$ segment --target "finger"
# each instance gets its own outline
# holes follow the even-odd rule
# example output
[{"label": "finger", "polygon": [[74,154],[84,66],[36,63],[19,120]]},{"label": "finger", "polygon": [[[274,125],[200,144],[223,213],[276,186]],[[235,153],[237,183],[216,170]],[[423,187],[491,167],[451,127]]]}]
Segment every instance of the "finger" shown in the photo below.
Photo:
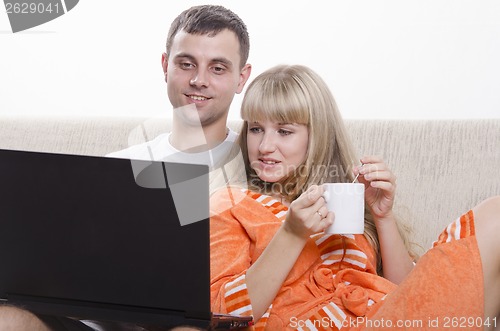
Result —
[{"label": "finger", "polygon": [[318,198],[314,204],[306,208],[303,208],[308,212],[310,217],[314,216],[314,214],[318,215],[320,214],[323,216],[320,218],[324,218],[327,215],[328,211],[326,207],[326,203],[325,203],[324,199]]},{"label": "finger", "polygon": [[373,181],[369,183],[371,187],[379,189],[390,194],[391,197],[395,191],[396,186],[393,183],[385,181]]},{"label": "finger", "polygon": [[364,179],[370,182],[375,181],[385,181],[393,183],[395,183],[396,179],[392,172],[388,170],[383,170],[385,171],[380,171],[370,172],[363,175]]},{"label": "finger", "polygon": [[328,214],[323,219],[322,218],[318,224],[318,226],[315,230],[314,228],[314,232],[318,232],[325,231],[328,227],[332,225],[334,221],[334,213],[332,212],[328,212]]},{"label": "finger", "polygon": [[386,163],[376,163],[372,164],[368,163],[369,164],[363,164],[359,169],[359,176],[357,176],[358,182],[365,184],[365,188],[369,187],[370,181],[377,180],[390,180],[392,174],[385,164]]},{"label": "finger", "polygon": [[326,206],[324,206],[324,205],[320,207],[316,212],[316,213],[320,218],[320,220],[326,218],[328,214],[328,210]]},{"label": "finger", "polygon": [[360,160],[360,161],[363,165],[368,164],[380,163],[384,163],[383,157],[378,155],[370,155],[366,156],[363,156]]},{"label": "finger", "polygon": [[389,170],[388,165],[383,162],[378,162],[376,163],[369,163],[363,164],[363,165],[359,170],[361,175],[363,175],[372,172],[380,171],[384,171]]},{"label": "finger", "polygon": [[376,163],[374,164],[368,164],[364,165],[362,169],[360,169],[360,177],[364,177],[367,181],[380,180],[384,180],[388,181],[395,182],[396,178],[392,172],[385,163]]},{"label": "finger", "polygon": [[358,176],[357,181],[360,183],[364,184],[366,190],[370,185],[370,182],[365,179],[364,176]]},{"label": "finger", "polygon": [[299,198],[294,201],[294,206],[297,208],[301,208],[301,209],[310,207],[320,200],[324,202],[324,199],[320,199],[322,196],[324,192],[324,188],[322,186],[312,185],[309,189],[302,194]]},{"label": "finger", "polygon": [[352,171],[355,176],[361,173],[360,172],[360,171],[363,166],[363,164],[359,165],[354,165],[352,169],[354,170]]}]

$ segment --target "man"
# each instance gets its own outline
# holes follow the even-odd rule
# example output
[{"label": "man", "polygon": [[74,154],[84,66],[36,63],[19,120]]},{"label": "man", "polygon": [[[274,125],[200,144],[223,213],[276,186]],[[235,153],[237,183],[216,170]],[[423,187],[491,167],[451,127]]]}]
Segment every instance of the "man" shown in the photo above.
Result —
[{"label": "man", "polygon": [[[238,135],[226,127],[229,108],[235,94],[241,93],[251,73],[251,65],[247,64],[249,49],[249,38],[245,25],[238,16],[222,6],[194,6],[180,14],[173,22],[169,31],[166,47],[166,52],[162,54],[162,66],[166,81],[169,100],[174,108],[171,133],[161,135],[154,140],[108,155],[114,157],[125,157],[138,159],[175,160],[181,157],[183,162],[206,164],[214,168],[226,157]],[[72,330],[149,330],[140,326],[121,323],[105,323],[94,321],[86,321],[82,322],[71,319],[48,316],[36,316],[25,310],[7,306],[0,308],[0,330],[40,330],[47,331]]]},{"label": "man", "polygon": [[109,154],[108,156],[136,159],[180,161],[180,162],[206,164],[213,168],[217,167],[228,153],[238,135],[226,127],[228,112],[235,93],[241,93],[251,73],[251,65],[246,63],[249,52],[249,38],[245,25],[235,14],[220,6],[197,6],[186,10],[173,21],[167,39],[166,52],[162,54],[162,67],[167,85],[168,97],[173,107],[172,132],[161,135],[151,141],[131,147],[125,150]]}]

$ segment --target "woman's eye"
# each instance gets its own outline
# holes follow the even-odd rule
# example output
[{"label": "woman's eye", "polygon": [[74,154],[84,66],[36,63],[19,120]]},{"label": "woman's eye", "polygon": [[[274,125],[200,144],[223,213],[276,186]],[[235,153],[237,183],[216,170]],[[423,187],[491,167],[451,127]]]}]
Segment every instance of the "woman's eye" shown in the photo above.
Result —
[{"label": "woman's eye", "polygon": [[279,129],[278,132],[280,135],[285,136],[292,134],[292,131],[281,129]]},{"label": "woman's eye", "polygon": [[258,127],[251,127],[250,129],[249,127],[249,132],[254,133],[258,133],[262,132],[262,129]]}]

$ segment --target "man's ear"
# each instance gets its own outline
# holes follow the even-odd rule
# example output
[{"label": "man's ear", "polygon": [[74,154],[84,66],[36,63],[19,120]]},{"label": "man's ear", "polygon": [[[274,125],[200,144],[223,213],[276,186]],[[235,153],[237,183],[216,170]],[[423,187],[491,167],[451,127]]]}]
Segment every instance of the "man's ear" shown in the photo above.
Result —
[{"label": "man's ear", "polygon": [[166,53],[162,53],[161,62],[163,71],[165,76],[165,80],[166,80],[166,76],[168,67],[168,58]]},{"label": "man's ear", "polygon": [[249,65],[248,62],[240,71],[240,79],[236,93],[238,94],[242,92],[244,87],[250,76],[252,67],[250,63]]}]

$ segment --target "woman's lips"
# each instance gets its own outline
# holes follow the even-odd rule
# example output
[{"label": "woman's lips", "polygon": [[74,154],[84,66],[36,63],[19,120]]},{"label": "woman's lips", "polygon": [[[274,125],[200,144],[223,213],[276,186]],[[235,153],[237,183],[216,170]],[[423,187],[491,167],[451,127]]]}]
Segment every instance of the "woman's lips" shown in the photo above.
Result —
[{"label": "woman's lips", "polygon": [[281,163],[280,161],[271,159],[259,159],[261,166],[264,169],[270,169]]}]

